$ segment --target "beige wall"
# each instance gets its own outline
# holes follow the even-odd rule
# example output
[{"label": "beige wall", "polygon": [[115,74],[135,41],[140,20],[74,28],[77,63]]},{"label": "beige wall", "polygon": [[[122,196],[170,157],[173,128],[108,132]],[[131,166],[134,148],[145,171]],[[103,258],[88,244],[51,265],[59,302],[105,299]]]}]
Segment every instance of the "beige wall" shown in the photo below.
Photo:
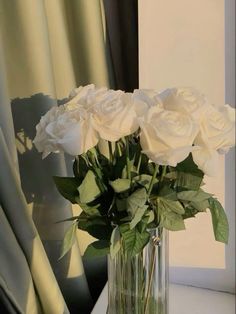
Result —
[{"label": "beige wall", "polygon": [[[154,88],[160,90],[164,88],[176,86],[193,86],[204,92],[213,103],[224,103],[225,96],[224,85],[224,0],[218,0],[139,0],[139,44],[140,66],[140,88]],[[202,213],[196,219],[189,219],[186,224],[187,231],[171,233],[170,238],[170,261],[172,266],[181,266],[223,268],[225,264],[225,248],[223,244],[215,242],[212,230],[210,215]],[[218,177],[213,179],[207,178],[207,190],[215,193],[220,200],[224,202],[224,161],[222,160]]]}]

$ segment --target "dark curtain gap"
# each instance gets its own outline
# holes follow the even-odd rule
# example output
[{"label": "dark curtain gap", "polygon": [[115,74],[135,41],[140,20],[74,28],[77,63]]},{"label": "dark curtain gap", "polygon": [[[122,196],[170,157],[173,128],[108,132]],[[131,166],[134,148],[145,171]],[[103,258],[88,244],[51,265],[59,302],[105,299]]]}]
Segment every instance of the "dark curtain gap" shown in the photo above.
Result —
[{"label": "dark curtain gap", "polygon": [[110,51],[114,77],[114,84],[113,88],[120,89],[131,92],[138,87],[139,83],[138,78],[138,0],[103,0],[104,4],[107,28],[107,44]]}]

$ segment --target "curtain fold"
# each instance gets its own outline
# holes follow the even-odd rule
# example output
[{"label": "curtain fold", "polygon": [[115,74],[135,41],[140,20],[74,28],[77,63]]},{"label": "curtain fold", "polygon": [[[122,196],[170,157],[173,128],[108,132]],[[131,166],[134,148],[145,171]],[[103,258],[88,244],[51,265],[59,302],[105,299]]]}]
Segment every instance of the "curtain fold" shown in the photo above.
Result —
[{"label": "curtain fold", "polygon": [[[108,11],[108,3],[98,0],[0,0],[0,185],[0,214],[4,217],[0,223],[0,229],[3,225],[11,241],[3,241],[3,256],[15,249],[18,253],[13,260],[13,265],[9,264],[9,269],[16,265],[22,268],[23,278],[19,278],[17,288],[27,280],[29,289],[31,304],[26,304],[26,294],[19,296],[12,286],[12,294],[8,293],[1,279],[7,269],[6,265],[0,264],[0,299],[5,300],[0,306],[8,307],[10,313],[44,313],[48,314],[73,313],[89,313],[106,280],[106,258],[87,260],[83,258],[81,250],[86,242],[92,241],[91,237],[87,237],[83,231],[78,231],[78,238],[71,251],[62,259],[58,260],[63,237],[70,223],[57,223],[57,221],[67,218],[80,211],[60,196],[55,187],[52,176],[68,176],[68,169],[72,169],[72,160],[61,155],[52,155],[43,160],[32,144],[35,133],[35,127],[41,116],[53,106],[65,102],[70,91],[77,86],[93,83],[97,85],[131,90],[137,86],[137,54],[135,42],[137,38],[136,19],[135,2],[117,4],[118,10]],[[119,31],[127,32],[124,39],[118,38]],[[112,18],[122,20],[119,24],[113,24]],[[13,277],[8,273],[7,281],[11,282]],[[131,53],[136,53],[135,58],[131,58]],[[124,20],[132,18],[132,22]],[[131,49],[128,54],[125,49]]]},{"label": "curtain fold", "polygon": [[41,311],[34,287],[32,277],[25,257],[21,249],[1,206],[0,208],[0,255],[1,253],[0,266],[1,271],[0,276],[0,298],[6,309],[5,313],[30,313],[34,314],[41,313]]},{"label": "curtain fold", "polygon": [[68,1],[65,1],[66,7],[66,11],[68,18],[69,39],[72,55],[73,67],[74,65],[77,86],[81,85],[85,85],[91,82],[98,86],[109,86],[111,77],[109,75],[110,74],[108,67],[106,51],[103,15],[103,6],[100,0],[94,0],[90,1],[86,0],[72,0]]},{"label": "curtain fold", "polygon": [[[81,312],[87,314],[91,310],[93,303],[86,277],[90,274],[103,274],[106,269],[106,259],[93,269],[86,267],[87,274],[85,274],[82,258],[78,243],[74,245],[70,253],[59,261],[61,244],[69,223],[56,224],[57,221],[72,216],[72,206],[60,196],[56,189],[52,179],[54,175],[63,176],[67,175],[64,155],[53,155],[42,161],[40,154],[36,152],[32,142],[35,135],[35,127],[41,116],[54,105],[63,102],[73,88],[81,84],[94,83],[101,86],[109,86],[109,72],[106,62],[106,50],[104,38],[103,11],[99,0],[86,1],[40,0],[0,0],[0,24],[2,59],[0,75],[1,84],[0,105],[0,123],[6,139],[10,157],[19,172],[15,175],[19,177],[18,186],[24,193],[28,207],[23,209],[29,211],[34,221],[46,251],[58,283],[71,313]],[[18,199],[15,204],[15,212],[9,204],[11,200],[7,189],[5,177],[9,175],[1,172],[0,180],[2,184],[4,200],[4,212],[9,211],[21,221],[17,204]],[[46,279],[44,275],[39,284],[43,292]],[[33,266],[36,261],[34,255],[26,257],[30,263],[33,258]],[[28,234],[19,240],[25,242],[32,235]],[[34,245],[39,246],[40,239],[36,236]],[[53,295],[54,287],[49,285],[50,294]],[[11,219],[11,227],[15,232],[15,225]],[[5,160],[1,164],[1,171],[5,166]],[[38,271],[38,266],[33,268],[31,272]],[[98,283],[98,295],[102,286]],[[44,308],[45,313],[49,313],[49,309]],[[58,303],[62,302],[58,295]],[[28,247],[29,253],[32,248]],[[50,266],[45,264],[45,268]]]},{"label": "curtain fold", "polygon": [[[50,266],[38,234],[28,213],[27,205],[19,183],[19,179],[11,162],[11,157],[8,151],[7,146],[2,132],[0,128],[0,164],[5,166],[1,168],[0,193],[0,197],[1,203],[8,221],[10,224],[25,256],[35,284],[44,313],[68,313],[65,303]],[[19,275],[14,277],[13,270],[20,268],[15,257],[9,271],[7,281],[7,285],[13,280],[19,280]],[[28,284],[25,288],[29,291],[25,292],[20,299],[23,303],[32,301],[32,284],[30,280]],[[11,252],[13,248],[9,242],[11,239],[6,238]],[[38,313],[32,304],[30,310],[33,309],[33,313]],[[25,313],[30,313],[25,303]],[[4,266],[1,270],[1,277],[3,271],[7,271]],[[1,255],[1,260],[4,256],[3,253],[6,254],[5,250]],[[33,302],[35,308],[37,303]],[[24,286],[20,286],[22,291]],[[1,219],[1,228],[3,223]],[[48,293],[48,289],[50,289],[50,293]]]}]

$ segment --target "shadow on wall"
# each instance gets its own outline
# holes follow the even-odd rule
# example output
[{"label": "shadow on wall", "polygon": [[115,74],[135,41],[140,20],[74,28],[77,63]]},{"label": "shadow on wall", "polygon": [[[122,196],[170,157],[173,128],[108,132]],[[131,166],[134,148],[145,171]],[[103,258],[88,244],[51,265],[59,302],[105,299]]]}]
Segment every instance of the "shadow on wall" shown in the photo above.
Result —
[{"label": "shadow on wall", "polygon": [[[22,189],[25,195],[27,202],[32,209],[32,216],[44,245],[46,251],[59,284],[71,313],[81,310],[85,313],[91,309],[91,301],[88,291],[86,278],[88,278],[94,302],[99,295],[106,281],[106,258],[95,261],[84,261],[86,276],[85,278],[82,270],[78,268],[77,275],[67,279],[71,262],[71,257],[69,252],[62,260],[59,261],[61,243],[69,223],[56,224],[57,221],[65,219],[72,216],[71,206],[58,192],[53,181],[52,177],[56,175],[61,176],[71,175],[72,167],[72,158],[68,157],[65,163],[65,157],[61,154],[52,154],[43,160],[41,156],[34,147],[32,141],[36,135],[35,127],[38,123],[41,117],[54,105],[65,103],[66,99],[58,101],[40,93],[27,98],[17,98],[11,101],[14,124]],[[78,257],[77,267],[81,268]]]},{"label": "shadow on wall", "polygon": [[52,177],[54,175],[67,175],[64,157],[60,154],[51,154],[44,160],[42,160],[42,156],[37,151],[32,142],[36,134],[35,126],[39,123],[40,117],[46,113],[53,105],[57,105],[57,101],[43,94],[36,94],[29,98],[16,98],[11,102],[14,125],[19,163],[22,188],[28,203],[34,202],[37,203],[44,201],[45,202],[55,201],[55,197],[59,198]]}]

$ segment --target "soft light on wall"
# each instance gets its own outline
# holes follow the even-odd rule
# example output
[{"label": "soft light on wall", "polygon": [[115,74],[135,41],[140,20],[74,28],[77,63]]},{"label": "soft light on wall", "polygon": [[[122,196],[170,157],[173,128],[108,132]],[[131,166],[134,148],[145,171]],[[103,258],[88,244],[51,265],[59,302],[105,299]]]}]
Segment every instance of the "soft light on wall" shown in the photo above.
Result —
[{"label": "soft light on wall", "polygon": [[[224,85],[225,72],[224,57],[224,0],[218,0],[190,0],[180,0],[176,1],[166,0],[149,0],[145,1],[139,0],[139,26],[140,88],[154,88],[160,90],[164,88],[176,86],[193,86],[206,94],[211,102],[218,103],[224,103],[225,96]],[[170,262],[172,266],[218,268],[225,268],[225,245],[215,242],[212,230],[210,214],[198,214],[196,219],[189,219],[186,224],[187,231],[170,233]],[[217,178],[207,178],[207,189],[216,195],[220,201],[224,204],[224,161],[222,158],[221,167]]]}]

